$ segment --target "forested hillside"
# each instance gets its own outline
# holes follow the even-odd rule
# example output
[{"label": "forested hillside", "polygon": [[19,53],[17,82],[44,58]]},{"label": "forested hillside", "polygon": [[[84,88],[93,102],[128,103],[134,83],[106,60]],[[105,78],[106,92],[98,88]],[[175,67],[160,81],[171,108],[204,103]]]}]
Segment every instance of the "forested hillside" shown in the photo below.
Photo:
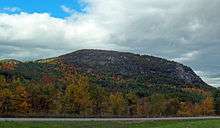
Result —
[{"label": "forested hillside", "polygon": [[219,90],[206,84],[200,77],[195,74],[191,68],[175,62],[155,57],[144,55],[140,55],[129,53],[125,53],[113,51],[95,50],[81,50],[72,53],[53,58],[28,62],[22,62],[15,60],[4,60],[0,62],[0,116],[69,116],[73,117],[80,116],[94,116],[103,117],[122,116],[145,117],[168,116],[187,116],[210,115],[219,114],[220,106],[220,95]]}]

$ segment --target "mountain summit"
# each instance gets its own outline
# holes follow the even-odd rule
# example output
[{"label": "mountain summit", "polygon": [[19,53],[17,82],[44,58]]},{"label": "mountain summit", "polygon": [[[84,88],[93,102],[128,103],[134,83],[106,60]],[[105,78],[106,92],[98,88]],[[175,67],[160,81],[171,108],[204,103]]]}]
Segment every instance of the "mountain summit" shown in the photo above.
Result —
[{"label": "mountain summit", "polygon": [[170,84],[183,85],[187,84],[194,85],[207,85],[201,78],[194,73],[192,69],[179,63],[156,57],[146,55],[142,55],[124,52],[111,51],[103,50],[97,50],[85,49],[57,57],[65,63],[75,66],[78,71],[89,74],[98,75],[96,74],[111,76],[116,76],[114,75],[121,76],[128,78],[139,79],[139,78],[143,79],[149,83],[156,84]]}]

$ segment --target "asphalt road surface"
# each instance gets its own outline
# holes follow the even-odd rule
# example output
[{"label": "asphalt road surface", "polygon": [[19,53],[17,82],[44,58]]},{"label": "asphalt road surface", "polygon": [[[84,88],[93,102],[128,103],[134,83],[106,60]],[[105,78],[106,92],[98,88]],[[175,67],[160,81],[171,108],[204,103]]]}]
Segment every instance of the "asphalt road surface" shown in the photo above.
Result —
[{"label": "asphalt road surface", "polygon": [[40,122],[57,121],[153,121],[170,120],[195,120],[212,119],[220,119],[220,117],[212,116],[208,116],[210,117],[177,117],[161,118],[0,118],[0,121],[17,121],[15,122],[22,121],[20,122],[28,121],[35,122],[33,121]]}]

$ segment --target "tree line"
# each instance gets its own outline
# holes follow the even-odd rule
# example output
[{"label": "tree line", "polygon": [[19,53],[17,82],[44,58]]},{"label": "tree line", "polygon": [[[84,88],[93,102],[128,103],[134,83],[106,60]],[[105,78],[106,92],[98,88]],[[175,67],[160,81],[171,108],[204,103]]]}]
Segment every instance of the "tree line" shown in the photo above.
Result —
[{"label": "tree line", "polygon": [[[18,77],[18,78],[8,81],[5,77],[0,75],[0,116],[56,116],[85,117],[113,117],[117,116],[122,117],[155,117],[178,116],[203,116],[220,114],[220,93],[217,91],[213,94],[206,93],[204,99],[199,102],[183,101],[177,98],[158,93],[148,96],[141,96],[132,92],[110,91],[100,85],[96,85],[90,82],[89,78],[84,75],[78,73],[71,67],[62,64],[61,65],[59,70],[64,74],[56,82],[46,74],[42,77],[40,81],[26,81]],[[197,92],[200,91],[192,88],[191,88],[187,88],[188,91]]]},{"label": "tree line", "polygon": [[140,97],[135,94],[131,92],[126,94],[119,92],[108,92],[103,88],[99,86],[90,86],[87,77],[82,76],[78,76],[75,81],[69,82],[63,92],[54,86],[49,84],[43,85],[33,82],[27,85],[18,80],[8,83],[5,79],[1,77],[0,84],[0,112],[1,116],[14,116],[49,115],[60,115],[83,116],[98,116],[102,117],[107,116],[120,116],[143,117],[150,117],[173,116],[192,116],[211,115],[215,114],[216,105],[214,98],[208,95],[202,102],[196,104],[189,102],[182,102],[175,98],[169,98],[162,94],[157,94],[147,97]]}]

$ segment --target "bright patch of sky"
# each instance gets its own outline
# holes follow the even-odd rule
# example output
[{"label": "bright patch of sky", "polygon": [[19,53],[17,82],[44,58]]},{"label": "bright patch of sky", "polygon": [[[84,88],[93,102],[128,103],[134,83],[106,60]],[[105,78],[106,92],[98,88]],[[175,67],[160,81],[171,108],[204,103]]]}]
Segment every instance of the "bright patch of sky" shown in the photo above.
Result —
[{"label": "bright patch of sky", "polygon": [[13,14],[22,12],[31,13],[47,13],[54,17],[61,18],[67,17],[71,15],[70,11],[71,12],[76,11],[76,12],[85,13],[85,10],[86,4],[78,0],[0,0],[0,13],[2,13]]}]

